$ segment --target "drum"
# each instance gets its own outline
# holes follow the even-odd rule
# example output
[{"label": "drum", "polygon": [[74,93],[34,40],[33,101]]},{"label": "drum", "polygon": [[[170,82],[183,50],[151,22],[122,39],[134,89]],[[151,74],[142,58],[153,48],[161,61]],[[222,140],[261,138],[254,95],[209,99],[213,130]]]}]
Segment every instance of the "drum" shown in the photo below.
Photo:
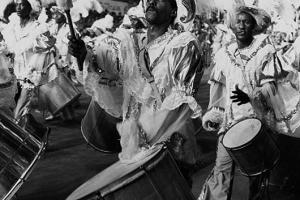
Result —
[{"label": "drum", "polygon": [[5,200],[11,199],[24,182],[25,182],[32,171],[38,159],[39,159],[45,148],[45,144],[41,142],[34,136],[29,133],[16,124],[13,120],[4,114],[5,113],[0,112],[0,174],[0,199]]},{"label": "drum", "polygon": [[81,128],[82,134],[87,143],[92,147],[97,150],[106,153],[117,153],[121,151],[120,141],[120,137],[117,130],[116,125],[119,122],[121,122],[121,119],[115,118],[108,114],[100,107],[96,101],[91,100],[90,104],[84,117],[81,124]]},{"label": "drum", "polygon": [[71,104],[80,97],[81,94],[77,88],[73,85],[72,81],[67,78],[63,73],[59,73],[58,77],[54,80],[45,84],[40,86],[39,89],[39,101],[42,107],[45,107],[54,115],[60,112],[62,109]]},{"label": "drum", "polygon": [[272,131],[263,125],[260,120],[253,118],[249,119],[245,119],[236,124],[229,129],[225,134],[221,142],[230,155],[239,167],[242,173],[247,176],[255,176],[271,170],[279,161],[280,153],[279,149],[274,140],[272,136]]},{"label": "drum", "polygon": [[118,161],[85,183],[72,193],[66,200],[94,200],[98,199],[109,200],[186,200],[193,200],[195,199],[188,186],[185,180],[181,174],[173,158],[167,149],[163,148],[160,146],[156,146],[151,153],[135,162],[128,164]]}]

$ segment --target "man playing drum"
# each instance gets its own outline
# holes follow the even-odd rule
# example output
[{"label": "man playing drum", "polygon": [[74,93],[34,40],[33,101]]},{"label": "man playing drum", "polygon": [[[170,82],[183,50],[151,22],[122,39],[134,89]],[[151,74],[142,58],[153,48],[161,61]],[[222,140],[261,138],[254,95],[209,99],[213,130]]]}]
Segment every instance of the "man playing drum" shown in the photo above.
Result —
[{"label": "man playing drum", "polygon": [[[292,68],[285,63],[276,55],[274,47],[267,36],[262,34],[271,22],[269,16],[265,11],[253,6],[240,6],[235,11],[234,18],[231,25],[236,37],[236,42],[230,43],[221,49],[216,55],[214,59],[215,65],[210,78],[210,99],[208,111],[203,117],[203,125],[206,130],[213,131],[218,131],[219,135],[216,163],[214,168],[205,183],[198,200],[227,200],[230,187],[230,181],[233,175],[231,172],[232,164],[232,159],[227,152],[221,142],[222,138],[228,129],[242,120],[248,118],[257,118],[275,131],[284,134],[291,135],[300,124],[298,108],[299,102],[299,87],[298,76]],[[249,199],[259,199],[257,195],[259,191],[259,175],[250,179],[250,188]]]},{"label": "man playing drum", "polygon": [[[201,116],[201,108],[193,97],[194,92],[194,82],[195,72],[199,65],[199,47],[196,38],[189,32],[181,32],[173,28],[175,20],[180,19],[185,24],[190,23],[194,16],[195,6],[194,1],[185,1],[183,5],[180,0],[147,0],[145,16],[149,24],[148,32],[136,33],[127,29],[119,28],[114,35],[104,38],[95,48],[95,54],[86,51],[85,44],[79,39],[71,40],[69,47],[71,54],[78,58],[83,66],[84,82],[85,89],[107,113],[117,118],[122,117],[122,122],[117,124],[117,128],[120,135],[122,150],[118,157],[123,161],[133,162],[143,156],[147,149],[159,141],[163,141],[170,137],[174,132],[178,132],[185,141],[181,152],[180,159],[190,164],[195,163],[195,140],[189,118]],[[183,17],[178,14],[185,6],[188,10],[188,15]]]}]

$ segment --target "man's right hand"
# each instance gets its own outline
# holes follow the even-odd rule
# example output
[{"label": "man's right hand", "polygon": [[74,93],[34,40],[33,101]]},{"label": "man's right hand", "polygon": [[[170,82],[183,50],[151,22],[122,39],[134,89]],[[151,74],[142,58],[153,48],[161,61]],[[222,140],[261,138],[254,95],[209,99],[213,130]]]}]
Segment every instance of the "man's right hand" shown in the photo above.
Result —
[{"label": "man's right hand", "polygon": [[71,37],[68,37],[69,41],[68,46],[68,50],[71,55],[77,58],[79,69],[81,72],[83,68],[83,64],[87,53],[87,50],[84,41],[79,38],[80,37],[75,38]]}]

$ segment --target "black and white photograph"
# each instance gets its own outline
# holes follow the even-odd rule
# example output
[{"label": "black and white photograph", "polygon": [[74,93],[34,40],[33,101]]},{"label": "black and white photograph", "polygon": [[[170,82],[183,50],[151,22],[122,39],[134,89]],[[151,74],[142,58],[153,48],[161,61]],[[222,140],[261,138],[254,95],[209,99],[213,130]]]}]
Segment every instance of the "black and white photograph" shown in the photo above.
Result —
[{"label": "black and white photograph", "polygon": [[0,200],[300,200],[300,0],[0,0]]}]

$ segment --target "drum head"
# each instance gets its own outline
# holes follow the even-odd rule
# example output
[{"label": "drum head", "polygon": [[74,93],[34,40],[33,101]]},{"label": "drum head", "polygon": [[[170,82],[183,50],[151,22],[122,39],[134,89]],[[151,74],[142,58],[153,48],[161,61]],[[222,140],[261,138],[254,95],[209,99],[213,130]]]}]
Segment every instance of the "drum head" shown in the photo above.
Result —
[{"label": "drum head", "polygon": [[145,157],[136,162],[132,163],[124,163],[119,161],[115,163],[98,174],[89,180],[74,191],[66,200],[74,200],[81,199],[95,192],[99,191],[104,196],[126,185],[140,177],[144,173],[141,173],[141,166],[146,165],[154,159],[162,150],[162,146],[158,145],[150,149],[151,153]]},{"label": "drum head", "polygon": [[229,129],[224,136],[223,141],[223,145],[227,148],[236,148],[244,145],[251,141],[259,132],[261,129],[262,125],[259,119],[246,119],[236,124]]}]

